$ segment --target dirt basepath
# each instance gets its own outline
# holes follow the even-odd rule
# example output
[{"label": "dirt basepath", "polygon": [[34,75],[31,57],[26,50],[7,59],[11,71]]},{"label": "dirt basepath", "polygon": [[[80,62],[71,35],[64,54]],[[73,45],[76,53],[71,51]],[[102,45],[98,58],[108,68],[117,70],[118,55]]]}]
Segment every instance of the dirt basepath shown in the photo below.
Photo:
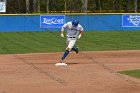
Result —
[{"label": "dirt basepath", "polygon": [[55,63],[59,62],[59,58],[64,53],[45,53],[23,54],[0,55],[0,93],[140,93],[140,80],[138,79],[119,74],[117,71],[124,70],[136,69],[140,69],[140,50],[136,50],[132,51],[104,51],[86,52],[82,52],[78,54],[72,53],[72,51],[65,61],[68,65],[69,66],[61,67],[55,67]]}]

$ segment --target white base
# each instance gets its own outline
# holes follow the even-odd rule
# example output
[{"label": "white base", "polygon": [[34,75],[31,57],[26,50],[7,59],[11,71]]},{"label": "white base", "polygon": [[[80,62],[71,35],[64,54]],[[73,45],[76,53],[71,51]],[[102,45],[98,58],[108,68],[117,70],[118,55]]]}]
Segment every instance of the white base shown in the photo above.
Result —
[{"label": "white base", "polygon": [[65,63],[56,63],[55,66],[67,66],[67,64]]}]

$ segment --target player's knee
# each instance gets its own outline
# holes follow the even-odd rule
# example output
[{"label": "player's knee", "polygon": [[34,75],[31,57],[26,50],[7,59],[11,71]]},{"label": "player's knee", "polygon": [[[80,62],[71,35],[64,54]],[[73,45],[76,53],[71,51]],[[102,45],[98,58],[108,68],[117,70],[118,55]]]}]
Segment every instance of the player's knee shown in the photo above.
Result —
[{"label": "player's knee", "polygon": [[67,46],[66,50],[71,51],[71,48],[68,48]]}]

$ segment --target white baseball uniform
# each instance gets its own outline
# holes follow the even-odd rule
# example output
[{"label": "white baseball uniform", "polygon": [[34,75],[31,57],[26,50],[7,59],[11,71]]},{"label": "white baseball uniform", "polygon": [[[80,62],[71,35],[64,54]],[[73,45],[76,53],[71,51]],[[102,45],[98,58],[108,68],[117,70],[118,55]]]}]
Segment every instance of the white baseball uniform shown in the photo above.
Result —
[{"label": "white baseball uniform", "polygon": [[83,28],[79,23],[78,26],[74,27],[73,25],[72,27],[72,22],[68,22],[62,26],[66,31],[67,41],[66,40],[67,46],[69,49],[73,48],[75,44],[80,31],[83,31]]}]

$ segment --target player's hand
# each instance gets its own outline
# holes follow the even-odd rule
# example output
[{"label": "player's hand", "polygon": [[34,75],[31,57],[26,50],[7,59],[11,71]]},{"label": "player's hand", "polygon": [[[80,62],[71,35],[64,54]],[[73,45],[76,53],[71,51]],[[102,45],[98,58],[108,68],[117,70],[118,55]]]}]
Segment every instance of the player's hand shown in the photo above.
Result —
[{"label": "player's hand", "polygon": [[64,34],[62,32],[60,36],[63,38],[64,38]]},{"label": "player's hand", "polygon": [[79,34],[78,37],[79,40],[81,38],[81,34]]}]

